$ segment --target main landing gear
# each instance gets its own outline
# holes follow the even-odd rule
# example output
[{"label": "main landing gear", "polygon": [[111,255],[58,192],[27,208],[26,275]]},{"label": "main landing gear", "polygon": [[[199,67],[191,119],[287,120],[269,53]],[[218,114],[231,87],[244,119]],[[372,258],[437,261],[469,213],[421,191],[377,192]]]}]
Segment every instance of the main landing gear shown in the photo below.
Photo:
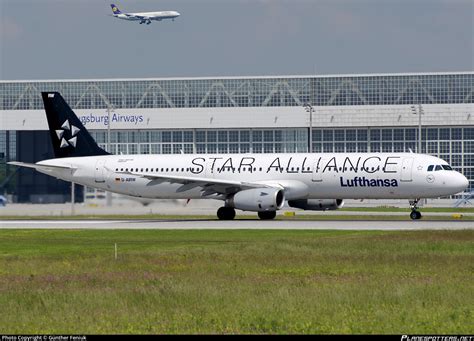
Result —
[{"label": "main landing gear", "polygon": [[220,207],[217,212],[218,219],[221,220],[232,220],[235,218],[236,212],[235,214],[235,209],[231,207]]},{"label": "main landing gear", "polygon": [[275,218],[276,216],[276,211],[261,211],[263,212],[258,212],[258,215],[261,220],[271,220]]},{"label": "main landing gear", "polygon": [[[235,218],[236,214],[235,209],[231,207],[220,207],[217,212],[217,216],[219,220],[232,220]],[[258,212],[258,217],[262,220],[270,220],[275,218],[276,216],[276,211],[261,211],[263,212]]]},{"label": "main landing gear", "polygon": [[409,201],[411,210],[410,217],[413,220],[417,220],[421,219],[422,215],[421,214],[418,210],[418,206],[417,205],[420,199],[418,198],[412,201]]}]

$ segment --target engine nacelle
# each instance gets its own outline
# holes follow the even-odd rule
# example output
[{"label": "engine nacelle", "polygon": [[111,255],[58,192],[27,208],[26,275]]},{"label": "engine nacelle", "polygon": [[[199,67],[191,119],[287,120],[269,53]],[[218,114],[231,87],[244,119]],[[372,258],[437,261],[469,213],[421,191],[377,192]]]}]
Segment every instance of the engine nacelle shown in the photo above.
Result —
[{"label": "engine nacelle", "polygon": [[249,189],[238,192],[232,198],[228,200],[227,204],[232,207],[242,210],[247,211],[261,212],[266,211],[275,211],[281,209],[285,201],[283,189],[273,188],[258,188],[254,189]]},{"label": "engine nacelle", "polygon": [[339,209],[343,207],[344,203],[343,199],[300,199],[298,200],[289,200],[287,204],[291,207],[306,210],[318,211],[333,210]]}]

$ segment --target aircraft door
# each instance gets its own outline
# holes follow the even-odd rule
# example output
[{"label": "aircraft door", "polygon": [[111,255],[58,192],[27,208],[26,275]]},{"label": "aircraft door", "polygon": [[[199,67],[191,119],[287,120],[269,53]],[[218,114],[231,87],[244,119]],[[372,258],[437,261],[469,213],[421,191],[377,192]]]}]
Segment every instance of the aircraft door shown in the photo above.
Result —
[{"label": "aircraft door", "polygon": [[205,176],[208,178],[214,178],[217,171],[216,160],[212,158],[211,158],[206,161],[206,171]]},{"label": "aircraft door", "polygon": [[98,183],[105,183],[105,161],[106,160],[100,159],[96,162],[95,169],[95,182]]},{"label": "aircraft door", "polygon": [[327,158],[320,158],[314,163],[313,168],[312,181],[315,182],[322,182],[323,180],[323,176],[322,178],[323,172],[322,174],[324,165],[327,160]]},{"label": "aircraft door", "polygon": [[411,158],[407,158],[403,159],[402,163],[401,176],[400,180],[403,182],[410,182],[413,180],[412,178],[413,158],[409,157]]}]

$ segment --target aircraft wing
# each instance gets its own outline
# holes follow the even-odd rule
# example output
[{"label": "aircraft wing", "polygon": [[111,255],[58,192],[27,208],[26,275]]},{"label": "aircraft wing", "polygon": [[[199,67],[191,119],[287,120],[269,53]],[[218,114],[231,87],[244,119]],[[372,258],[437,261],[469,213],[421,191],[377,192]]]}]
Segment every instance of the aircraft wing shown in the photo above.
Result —
[{"label": "aircraft wing", "polygon": [[221,180],[209,178],[193,177],[158,174],[145,173],[125,172],[115,172],[118,174],[124,174],[137,176],[151,180],[148,186],[151,186],[165,182],[183,184],[179,187],[178,192],[183,192],[198,187],[202,188],[203,196],[207,196],[215,194],[233,194],[246,189],[257,188],[268,188],[273,186],[264,184],[229,180]]}]

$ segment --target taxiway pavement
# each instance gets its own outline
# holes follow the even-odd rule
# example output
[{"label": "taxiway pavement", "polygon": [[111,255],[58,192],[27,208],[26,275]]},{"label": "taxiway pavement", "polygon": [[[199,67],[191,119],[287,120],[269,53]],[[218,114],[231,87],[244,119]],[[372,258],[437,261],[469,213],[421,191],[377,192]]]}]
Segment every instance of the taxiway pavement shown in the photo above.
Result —
[{"label": "taxiway pavement", "polygon": [[242,220],[224,221],[210,219],[206,220],[192,219],[186,220],[159,219],[155,220],[6,220],[0,221],[0,229],[159,229],[174,229],[178,230],[205,229],[264,229],[323,230],[327,229],[334,230],[457,230],[474,229],[474,221],[458,220],[435,221],[431,220],[408,221],[386,220],[359,220],[355,221],[335,220],[318,221],[300,220],[275,220],[267,221],[246,219]]}]

